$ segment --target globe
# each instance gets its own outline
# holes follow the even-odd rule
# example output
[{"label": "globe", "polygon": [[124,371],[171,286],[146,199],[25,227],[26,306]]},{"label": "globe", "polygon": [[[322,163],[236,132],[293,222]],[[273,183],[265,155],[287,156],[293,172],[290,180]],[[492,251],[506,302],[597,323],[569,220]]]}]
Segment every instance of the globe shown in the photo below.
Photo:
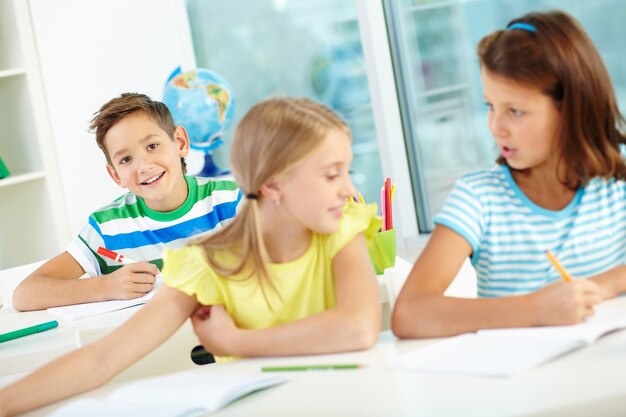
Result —
[{"label": "globe", "polygon": [[183,72],[178,66],[169,77],[165,84],[163,94],[163,101],[169,109],[176,124],[184,126],[189,135],[191,147],[205,153],[205,163],[199,175],[206,176],[214,176],[223,175],[229,171],[217,168],[211,157],[211,152],[223,143],[221,138],[232,122],[235,106],[235,99],[230,85],[222,76],[213,71],[203,68],[198,68]]}]

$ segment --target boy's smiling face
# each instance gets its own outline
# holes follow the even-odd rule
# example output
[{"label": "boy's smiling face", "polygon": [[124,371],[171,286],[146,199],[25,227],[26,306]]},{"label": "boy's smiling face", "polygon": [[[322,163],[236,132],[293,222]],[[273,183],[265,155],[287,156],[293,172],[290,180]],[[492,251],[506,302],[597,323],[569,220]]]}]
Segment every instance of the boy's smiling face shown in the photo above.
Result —
[{"label": "boy's smiling face", "polygon": [[111,162],[107,166],[108,173],[116,183],[143,198],[147,206],[153,210],[163,212],[173,211],[182,205],[186,199],[188,191],[181,164],[181,158],[186,157],[189,152],[189,141],[185,129],[181,127],[175,128],[173,141],[168,135],[155,121],[142,111],[137,111],[127,116],[118,122],[107,132],[104,142]]}]

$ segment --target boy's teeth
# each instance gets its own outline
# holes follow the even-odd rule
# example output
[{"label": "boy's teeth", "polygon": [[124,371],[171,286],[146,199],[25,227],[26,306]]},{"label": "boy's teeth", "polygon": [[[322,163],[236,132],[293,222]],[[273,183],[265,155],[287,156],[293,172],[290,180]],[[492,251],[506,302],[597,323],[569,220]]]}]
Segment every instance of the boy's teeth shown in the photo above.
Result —
[{"label": "boy's teeth", "polygon": [[145,181],[144,183],[149,184],[155,181],[162,175],[160,174],[158,174],[153,177]]}]

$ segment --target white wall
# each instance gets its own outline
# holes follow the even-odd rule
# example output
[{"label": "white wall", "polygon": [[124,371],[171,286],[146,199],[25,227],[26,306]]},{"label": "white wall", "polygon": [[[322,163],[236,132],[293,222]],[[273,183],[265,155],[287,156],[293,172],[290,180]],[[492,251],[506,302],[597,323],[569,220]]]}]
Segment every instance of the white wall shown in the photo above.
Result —
[{"label": "white wall", "polygon": [[95,142],[95,136],[87,132],[89,121],[102,104],[123,92],[142,92],[160,101],[164,83],[173,69],[180,65],[184,68],[196,67],[190,32],[183,0],[29,0],[37,50],[61,180],[72,235],[78,233],[92,211],[125,192],[112,182],[105,170],[105,159]]}]

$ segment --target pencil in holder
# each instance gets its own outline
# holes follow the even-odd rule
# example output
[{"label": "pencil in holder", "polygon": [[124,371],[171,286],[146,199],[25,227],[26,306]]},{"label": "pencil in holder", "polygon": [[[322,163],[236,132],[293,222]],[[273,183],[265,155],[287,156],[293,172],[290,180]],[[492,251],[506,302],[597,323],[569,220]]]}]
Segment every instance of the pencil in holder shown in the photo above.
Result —
[{"label": "pencil in holder", "polygon": [[372,238],[368,242],[368,250],[371,261],[377,275],[383,274],[384,270],[395,265],[396,255],[396,234],[395,229],[388,229],[390,230],[383,231],[373,234]]}]

